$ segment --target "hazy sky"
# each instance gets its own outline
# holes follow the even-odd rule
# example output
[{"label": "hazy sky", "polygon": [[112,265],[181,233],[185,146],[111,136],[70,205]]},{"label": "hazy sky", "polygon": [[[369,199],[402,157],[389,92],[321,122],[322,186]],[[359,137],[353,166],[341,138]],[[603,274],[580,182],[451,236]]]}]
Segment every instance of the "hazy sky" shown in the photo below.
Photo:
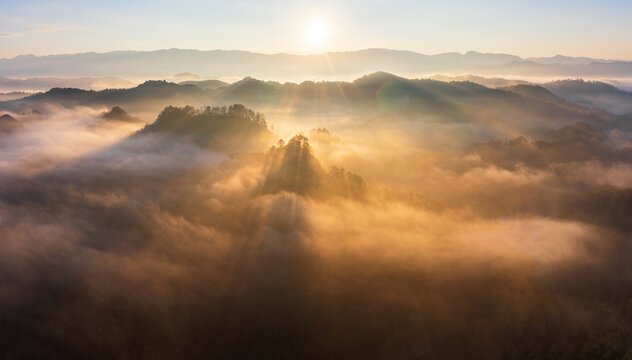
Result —
[{"label": "hazy sky", "polygon": [[[453,51],[503,52],[524,56],[548,56],[559,54],[605,58],[632,59],[632,0],[588,1],[583,0],[473,1],[373,0],[329,1],[275,0],[266,1],[238,0],[211,1],[191,0],[170,1],[156,0],[133,1],[129,0],[89,1],[0,0],[0,57],[11,57],[21,54],[50,54],[120,50],[149,50],[165,48],[238,49],[269,53],[281,52],[302,53],[381,47],[410,50],[430,54]],[[325,25],[327,34],[317,34],[318,43],[309,40],[315,37],[306,36],[306,30],[315,18]]]}]

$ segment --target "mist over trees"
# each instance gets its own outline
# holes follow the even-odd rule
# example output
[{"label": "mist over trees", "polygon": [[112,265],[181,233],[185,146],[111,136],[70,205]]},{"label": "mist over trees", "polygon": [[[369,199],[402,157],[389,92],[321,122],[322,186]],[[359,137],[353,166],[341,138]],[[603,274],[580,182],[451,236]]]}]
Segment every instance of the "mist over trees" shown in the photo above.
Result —
[{"label": "mist over trees", "polygon": [[151,81],[130,89],[94,91],[59,89],[1,103],[0,130],[0,159],[0,354],[8,359],[172,358],[435,359],[624,359],[630,356],[632,340],[632,263],[632,130],[629,116],[577,102],[544,86],[504,83],[497,89],[470,82],[407,79],[380,71],[350,82],[275,83],[248,78],[233,84],[179,84]]}]

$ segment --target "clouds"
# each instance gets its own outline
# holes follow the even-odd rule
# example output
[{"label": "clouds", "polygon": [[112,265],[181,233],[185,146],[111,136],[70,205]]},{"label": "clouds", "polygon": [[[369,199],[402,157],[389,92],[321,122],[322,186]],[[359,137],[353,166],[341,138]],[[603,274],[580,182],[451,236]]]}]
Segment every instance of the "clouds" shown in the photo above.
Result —
[{"label": "clouds", "polygon": [[64,30],[64,28],[59,26],[50,26],[48,27],[44,27],[36,28],[19,32],[7,33],[0,33],[0,37],[7,38],[22,37],[28,35],[35,34],[48,33],[52,33],[62,31]]},{"label": "clouds", "polygon": [[0,137],[0,146],[3,150],[3,156],[0,162],[0,167],[7,176],[23,175],[35,173],[58,166],[67,161],[81,155],[108,145],[120,139],[142,125],[136,124],[123,124],[116,126],[103,122],[100,118],[102,109],[84,108],[76,108],[72,110],[66,110],[54,105],[49,104],[38,108],[48,114],[43,116],[33,112],[27,107],[28,115],[13,114],[21,128],[8,135]]},{"label": "clouds", "polygon": [[[348,137],[302,123],[308,136],[298,135],[272,148],[246,140],[269,134],[266,123],[245,108],[205,110],[170,108],[142,132],[125,122],[103,123],[102,109],[64,112],[25,122],[25,129],[2,142],[8,151],[0,153],[5,175],[0,178],[0,348],[10,357],[29,358],[180,358],[363,358],[384,359],[417,357],[446,358],[543,358],[552,354],[572,358],[599,358],[610,353],[623,356],[629,345],[630,266],[628,161],[583,156],[542,165],[528,161],[531,155],[495,146],[461,152],[418,153],[397,133],[382,137]],[[31,167],[32,159],[45,158],[45,166]],[[543,150],[529,142],[531,151]]]}]

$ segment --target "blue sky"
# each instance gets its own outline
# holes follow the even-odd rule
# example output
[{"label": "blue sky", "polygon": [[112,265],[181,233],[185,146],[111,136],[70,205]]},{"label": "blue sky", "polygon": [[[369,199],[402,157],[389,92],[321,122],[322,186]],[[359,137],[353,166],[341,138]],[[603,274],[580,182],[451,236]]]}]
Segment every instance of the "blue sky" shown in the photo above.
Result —
[{"label": "blue sky", "polygon": [[[120,50],[149,50],[165,48],[239,49],[270,53],[282,52],[303,53],[382,47],[411,50],[429,54],[453,51],[464,52],[469,50],[508,53],[524,56],[548,56],[559,54],[632,60],[632,0],[602,1],[414,1],[405,0],[323,1],[280,0],[262,1],[243,0],[227,1],[180,0],[122,1],[26,0],[12,1],[0,0],[0,57],[10,57],[22,54],[50,54]],[[306,24],[317,17],[329,25],[329,38],[317,45],[308,43],[304,35]]]}]

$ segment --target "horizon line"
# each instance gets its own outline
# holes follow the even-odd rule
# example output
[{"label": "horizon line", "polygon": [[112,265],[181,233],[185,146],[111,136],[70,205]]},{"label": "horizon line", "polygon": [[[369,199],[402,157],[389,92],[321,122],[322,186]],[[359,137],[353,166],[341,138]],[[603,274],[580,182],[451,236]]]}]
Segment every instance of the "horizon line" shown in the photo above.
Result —
[{"label": "horizon line", "polygon": [[382,47],[374,47],[349,50],[326,51],[322,52],[306,53],[280,52],[262,52],[240,49],[208,49],[182,48],[173,47],[171,48],[161,48],[150,50],[133,50],[129,49],[125,50],[95,51],[87,51],[72,53],[63,53],[38,55],[30,53],[28,54],[21,54],[10,57],[0,57],[0,60],[11,60],[23,57],[34,57],[41,58],[59,56],[68,56],[92,54],[132,53],[148,53],[164,51],[172,51],[176,50],[183,51],[212,52],[237,52],[271,56],[285,55],[305,57],[312,56],[323,56],[329,54],[351,53],[374,50],[391,51],[396,52],[411,53],[429,57],[448,54],[456,54],[464,56],[471,53],[485,55],[496,55],[513,56],[526,61],[533,59],[546,59],[559,57],[563,57],[575,59],[582,58],[607,62],[632,62],[632,59],[619,59],[603,58],[588,56],[574,56],[558,54],[547,56],[532,56],[526,57],[504,52],[482,52],[474,50],[469,50],[464,52],[452,51],[429,54],[416,51]]}]

